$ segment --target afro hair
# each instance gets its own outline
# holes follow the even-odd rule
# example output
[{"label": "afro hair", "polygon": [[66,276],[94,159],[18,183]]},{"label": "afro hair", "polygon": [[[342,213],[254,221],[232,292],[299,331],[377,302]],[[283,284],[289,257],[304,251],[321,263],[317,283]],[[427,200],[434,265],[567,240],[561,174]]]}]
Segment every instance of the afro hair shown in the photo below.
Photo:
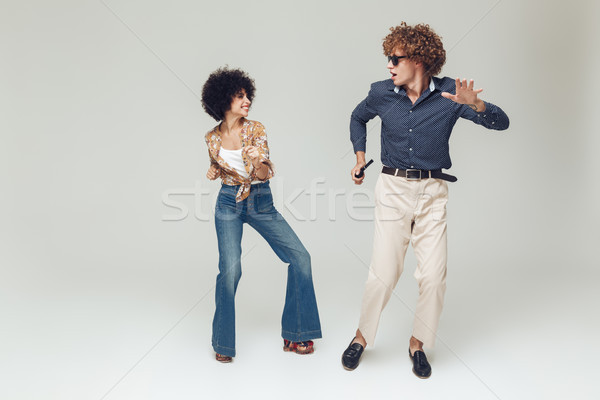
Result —
[{"label": "afro hair", "polygon": [[255,89],[254,80],[249,77],[247,73],[239,69],[230,69],[226,66],[218,69],[210,74],[202,89],[202,106],[207,113],[217,121],[223,120],[226,111],[230,109],[231,103],[234,97],[244,91],[248,99],[252,101],[254,97]]}]

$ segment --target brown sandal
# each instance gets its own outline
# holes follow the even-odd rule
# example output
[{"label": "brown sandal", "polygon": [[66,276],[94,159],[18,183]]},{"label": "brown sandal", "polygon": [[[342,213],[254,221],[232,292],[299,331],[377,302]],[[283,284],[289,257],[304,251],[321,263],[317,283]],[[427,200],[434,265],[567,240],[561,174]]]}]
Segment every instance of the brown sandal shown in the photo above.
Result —
[{"label": "brown sandal", "polygon": [[292,342],[288,340],[284,339],[284,345],[283,350],[286,352],[294,352],[298,354],[310,354],[314,352],[313,341]]},{"label": "brown sandal", "polygon": [[223,363],[228,363],[232,362],[232,357],[219,354],[220,353],[216,353],[216,360]]}]

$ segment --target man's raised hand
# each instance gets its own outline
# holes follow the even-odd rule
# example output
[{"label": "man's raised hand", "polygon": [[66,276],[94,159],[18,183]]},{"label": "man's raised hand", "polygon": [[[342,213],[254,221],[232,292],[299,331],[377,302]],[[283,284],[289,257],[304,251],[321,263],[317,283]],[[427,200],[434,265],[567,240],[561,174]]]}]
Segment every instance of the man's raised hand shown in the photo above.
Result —
[{"label": "man's raised hand", "polygon": [[478,89],[473,89],[474,85],[474,81],[472,78],[469,82],[465,79],[461,82],[460,78],[456,78],[455,82],[456,88],[456,94],[452,94],[448,92],[443,92],[441,95],[446,98],[460,104],[465,104],[477,112],[481,112],[485,110],[485,103],[476,96],[484,90],[482,88]]}]

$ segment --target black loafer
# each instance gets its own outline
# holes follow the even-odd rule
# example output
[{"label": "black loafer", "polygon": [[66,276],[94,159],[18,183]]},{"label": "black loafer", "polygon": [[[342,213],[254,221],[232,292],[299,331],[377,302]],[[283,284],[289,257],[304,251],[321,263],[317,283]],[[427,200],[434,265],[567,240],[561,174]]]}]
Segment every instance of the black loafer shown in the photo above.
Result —
[{"label": "black loafer", "polygon": [[429,378],[431,374],[431,367],[428,361],[424,352],[420,350],[415,351],[412,356],[409,348],[409,356],[414,365],[412,370],[415,375],[420,378],[423,379]]},{"label": "black loafer", "polygon": [[343,368],[350,371],[355,369],[359,365],[360,359],[365,348],[359,343],[352,343],[355,338],[353,338],[350,344],[344,352],[342,356],[342,362]]}]

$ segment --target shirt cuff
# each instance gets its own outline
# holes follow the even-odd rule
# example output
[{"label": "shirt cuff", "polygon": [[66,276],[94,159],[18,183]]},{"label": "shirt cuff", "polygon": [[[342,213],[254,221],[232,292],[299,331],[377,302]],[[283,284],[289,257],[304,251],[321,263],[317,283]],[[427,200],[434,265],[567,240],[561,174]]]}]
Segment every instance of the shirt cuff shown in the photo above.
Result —
[{"label": "shirt cuff", "polygon": [[481,112],[476,112],[477,116],[487,125],[495,125],[495,123],[498,119],[499,115],[498,114],[498,107],[491,103],[484,101],[485,106],[485,110]]},{"label": "shirt cuff", "polygon": [[359,151],[366,152],[366,140],[365,142],[353,143],[354,154],[355,153]]}]

